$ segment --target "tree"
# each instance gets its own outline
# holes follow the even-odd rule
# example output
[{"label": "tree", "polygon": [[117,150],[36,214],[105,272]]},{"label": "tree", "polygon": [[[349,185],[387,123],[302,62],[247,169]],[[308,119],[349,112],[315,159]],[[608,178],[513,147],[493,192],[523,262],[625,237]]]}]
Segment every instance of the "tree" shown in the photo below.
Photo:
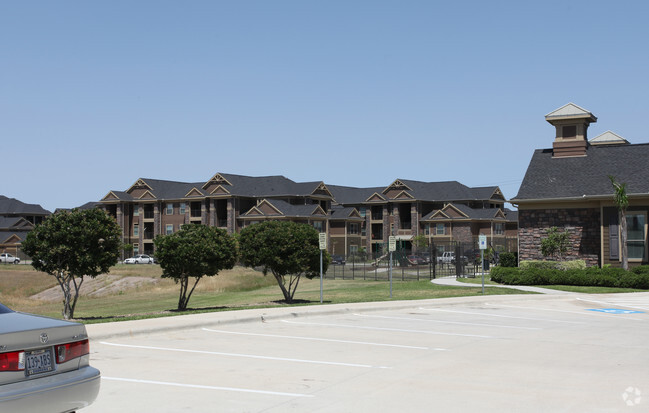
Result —
[{"label": "tree", "polygon": [[[156,257],[163,271],[162,278],[172,278],[176,283],[180,283],[180,289],[178,305],[178,310],[186,310],[192,294],[198,283],[203,276],[213,276],[218,274],[220,270],[233,268],[237,261],[237,247],[235,238],[222,229],[198,224],[186,224],[179,231],[168,235],[159,235],[154,239]],[[190,288],[190,277],[196,279]]]},{"label": "tree", "polygon": [[548,257],[548,256],[552,257],[558,255],[560,260],[562,260],[563,256],[567,251],[570,244],[569,234],[567,231],[559,232],[556,226],[548,229],[547,234],[549,236],[541,241],[541,251],[544,256]]},{"label": "tree", "polygon": [[627,233],[626,210],[629,204],[628,197],[626,193],[626,183],[618,183],[613,175],[608,175],[609,178],[614,188],[614,201],[619,211],[620,234],[622,249],[621,253],[622,263],[622,267],[624,270],[628,270],[628,256]]},{"label": "tree", "polygon": [[54,276],[63,292],[63,309],[62,314],[65,319],[73,318],[81,286],[86,275],[93,278],[100,274],[108,272],[109,268],[118,261],[121,245],[121,229],[114,219],[101,209],[77,210],[56,212],[36,226],[27,236],[22,245],[24,252],[31,257],[33,268]]},{"label": "tree", "polygon": [[[320,275],[320,260],[319,237],[318,231],[310,225],[297,223],[289,221],[264,221],[264,222],[248,226],[241,231],[239,238],[241,257],[243,264],[250,267],[261,267],[265,276],[270,271],[276,280],[288,304],[292,302],[302,274],[310,279]],[[329,260],[329,254],[325,251],[323,257],[323,271],[327,271]]]}]

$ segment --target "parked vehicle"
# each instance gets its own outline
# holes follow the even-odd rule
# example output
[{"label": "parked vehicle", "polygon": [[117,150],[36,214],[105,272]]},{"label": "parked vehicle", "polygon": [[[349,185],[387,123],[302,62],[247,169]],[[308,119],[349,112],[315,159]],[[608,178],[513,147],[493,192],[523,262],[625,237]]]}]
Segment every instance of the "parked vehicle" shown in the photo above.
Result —
[{"label": "parked vehicle", "polygon": [[[443,252],[442,255],[438,256],[437,259],[437,263],[440,264],[450,264],[454,265],[456,262],[455,252],[449,251],[445,252]],[[464,264],[468,263],[468,259],[466,256],[462,256],[461,259]]]},{"label": "parked vehicle", "polygon": [[331,263],[335,265],[345,265],[346,263],[345,257],[342,255],[332,255],[331,258]]},{"label": "parked vehicle", "polygon": [[1,254],[0,255],[0,262],[5,263],[12,263],[17,264],[20,262],[20,258],[16,257],[11,254],[7,253],[3,253]]},{"label": "parked vehicle", "polygon": [[426,260],[421,257],[417,255],[408,255],[407,258],[408,262],[412,265],[422,265],[426,264]]},{"label": "parked vehicle", "polygon": [[133,257],[125,259],[123,264],[152,264],[154,263],[154,259],[148,255],[144,254],[138,254]]},{"label": "parked vehicle", "polygon": [[455,262],[455,253],[451,251],[446,251],[448,252],[444,252],[440,255],[438,255],[437,259],[437,263],[440,264],[450,264]]},{"label": "parked vehicle", "polygon": [[100,386],[100,372],[89,365],[89,341],[85,326],[83,324],[14,312],[0,303],[0,412],[49,412],[56,413],[71,412],[89,405],[96,399]]}]

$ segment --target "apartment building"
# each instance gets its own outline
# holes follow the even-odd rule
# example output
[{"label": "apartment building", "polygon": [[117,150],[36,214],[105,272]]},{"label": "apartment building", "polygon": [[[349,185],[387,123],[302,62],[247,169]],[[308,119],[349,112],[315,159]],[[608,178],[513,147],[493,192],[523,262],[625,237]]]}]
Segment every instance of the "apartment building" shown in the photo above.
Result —
[{"label": "apartment building", "polygon": [[295,182],[283,176],[252,177],[218,172],[207,181],[191,183],[141,178],[125,191],[110,191],[98,204],[113,216],[122,228],[124,242],[133,245],[134,253],[154,253],[153,239],[160,234],[169,234],[179,230],[183,224],[198,223],[226,229],[230,233],[237,233],[246,226],[265,220],[289,220],[311,225],[319,231],[328,234],[329,251],[333,254],[348,254],[363,250],[369,252],[380,253],[387,248],[388,236],[395,235],[404,249],[413,249],[412,238],[422,235],[430,240],[450,240],[471,242],[481,234],[486,234],[493,240],[516,236],[517,217],[515,212],[504,208],[505,199],[498,187],[470,188],[457,182],[423,182],[408,180],[396,180],[386,187],[362,188],[328,185],[323,182]]}]

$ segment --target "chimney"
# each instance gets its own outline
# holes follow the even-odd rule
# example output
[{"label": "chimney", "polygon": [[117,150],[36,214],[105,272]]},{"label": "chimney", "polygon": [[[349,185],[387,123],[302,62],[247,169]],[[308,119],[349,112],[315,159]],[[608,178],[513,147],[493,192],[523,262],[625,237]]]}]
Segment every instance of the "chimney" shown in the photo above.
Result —
[{"label": "chimney", "polygon": [[553,145],[553,157],[557,158],[562,157],[586,156],[588,145],[587,131],[589,124],[597,121],[597,118],[590,112],[572,103],[569,103],[545,116],[546,121],[555,126],[556,130],[555,139]]}]

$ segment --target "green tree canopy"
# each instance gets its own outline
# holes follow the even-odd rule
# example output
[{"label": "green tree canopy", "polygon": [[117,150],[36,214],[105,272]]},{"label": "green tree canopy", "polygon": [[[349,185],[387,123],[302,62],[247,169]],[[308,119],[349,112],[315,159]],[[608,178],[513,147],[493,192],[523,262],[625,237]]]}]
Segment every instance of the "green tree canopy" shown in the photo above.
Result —
[{"label": "green tree canopy", "polygon": [[86,275],[93,278],[100,274],[108,272],[110,267],[118,261],[121,245],[121,229],[114,219],[101,209],[76,210],[57,212],[46,219],[29,233],[22,245],[24,252],[32,258],[32,265],[36,270],[45,272],[55,277],[64,294],[64,305],[62,313],[65,319],[73,318],[80,288]]},{"label": "green tree canopy", "polygon": [[[270,271],[275,278],[284,296],[285,302],[292,303],[302,274],[310,279],[319,276],[320,266],[319,234],[317,230],[310,225],[297,223],[289,221],[265,221],[261,223],[250,225],[242,230],[239,237],[241,256],[243,264],[250,267],[261,267],[265,275]],[[330,259],[325,250],[323,257],[323,271],[327,270]]]},{"label": "green tree canopy", "polygon": [[[196,224],[183,225],[178,232],[167,235],[158,235],[154,240],[156,250],[155,255],[163,271],[162,278],[172,278],[176,283],[180,283],[180,291],[178,305],[178,310],[185,310],[196,286],[203,276],[213,276],[218,274],[220,270],[233,268],[237,261],[238,256],[236,240],[223,229]],[[189,289],[189,278],[195,278],[193,285]]]}]

